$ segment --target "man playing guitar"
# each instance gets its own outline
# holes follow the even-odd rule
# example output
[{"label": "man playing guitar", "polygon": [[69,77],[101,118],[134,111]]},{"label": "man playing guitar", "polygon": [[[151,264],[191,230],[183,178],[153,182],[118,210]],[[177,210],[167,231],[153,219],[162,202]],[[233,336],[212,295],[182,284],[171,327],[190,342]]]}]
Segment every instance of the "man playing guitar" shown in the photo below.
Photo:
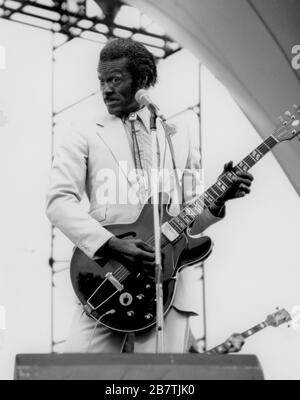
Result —
[{"label": "man playing guitar", "polygon": [[[145,194],[150,195],[152,188],[145,184],[145,176],[151,174],[151,139],[149,129],[149,110],[136,102],[135,95],[139,89],[146,89],[155,85],[157,78],[157,70],[153,55],[142,45],[129,39],[117,39],[107,43],[100,54],[98,73],[101,91],[108,113],[101,123],[76,130],[70,134],[64,136],[56,150],[50,177],[50,184],[47,196],[47,214],[52,224],[59,228],[89,259],[97,260],[107,256],[124,264],[130,271],[138,268],[150,276],[154,275],[154,247],[139,238],[119,238],[104,227],[108,224],[124,224],[134,221],[139,215],[144,204]],[[191,267],[181,271],[178,275],[176,293],[170,308],[165,316],[164,325],[164,352],[179,353],[188,351],[187,345],[190,341],[189,316],[201,313],[200,306],[193,301],[193,292],[198,291],[198,268]],[[82,306],[78,305],[66,347],[66,352],[122,352],[127,335],[123,332],[116,332],[96,322],[83,312]],[[215,203],[206,208],[196,219],[192,227],[192,234],[199,234],[212,224],[221,220],[225,214],[225,203],[229,200],[245,196],[249,193],[253,178],[249,173],[240,171],[232,178],[232,184]],[[174,147],[176,168],[181,172],[179,177],[182,183],[184,171],[200,170],[200,153],[196,142],[186,130],[178,128],[171,139]],[[155,352],[155,329],[134,335],[134,352]],[[163,129],[159,127],[158,131],[159,159],[162,166],[172,172],[173,168],[171,153],[164,139]],[[123,194],[127,194],[134,189],[137,193],[137,202],[119,201]],[[90,201],[90,209],[87,213],[79,205],[85,190]],[[191,189],[184,184],[183,193],[184,205],[192,199]],[[118,194],[118,200],[112,199],[108,200],[103,194],[107,188]],[[102,179],[105,170],[113,172],[117,179]],[[121,177],[127,180],[128,185],[125,190],[120,183]],[[223,171],[231,171],[233,167],[232,163],[227,163]],[[136,171],[134,179],[131,173],[132,169]],[[126,161],[128,169],[122,168]],[[182,71],[183,80],[186,72]]]}]

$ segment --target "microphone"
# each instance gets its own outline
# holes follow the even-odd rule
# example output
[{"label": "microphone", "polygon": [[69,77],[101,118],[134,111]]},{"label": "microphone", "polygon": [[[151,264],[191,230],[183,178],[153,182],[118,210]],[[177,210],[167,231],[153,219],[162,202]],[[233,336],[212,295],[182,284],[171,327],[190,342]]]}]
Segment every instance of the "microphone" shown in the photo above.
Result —
[{"label": "microphone", "polygon": [[158,107],[151,99],[146,89],[141,89],[137,91],[135,95],[135,99],[139,105],[145,106],[148,107],[149,111],[157,117],[165,121],[166,119],[161,113]]}]

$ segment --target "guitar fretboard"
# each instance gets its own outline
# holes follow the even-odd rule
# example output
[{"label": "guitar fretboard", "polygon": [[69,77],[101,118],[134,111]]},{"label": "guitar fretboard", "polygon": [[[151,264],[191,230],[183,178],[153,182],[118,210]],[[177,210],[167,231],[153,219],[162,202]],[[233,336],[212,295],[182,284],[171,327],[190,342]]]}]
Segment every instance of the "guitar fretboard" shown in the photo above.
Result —
[{"label": "guitar fretboard", "polygon": [[227,172],[220,176],[217,182],[208,189],[205,193],[189,204],[175,217],[170,220],[169,223],[178,234],[182,233],[196,218],[196,217],[202,213],[204,208],[210,206],[219,199],[233,183],[237,172],[246,172],[265,156],[279,141],[272,135],[266,139],[266,140],[250,153],[234,167],[232,172]]},{"label": "guitar fretboard", "polygon": [[[223,343],[210,350],[205,352],[205,354],[211,355],[212,354],[223,354],[227,353],[231,346],[231,343],[227,341]],[[251,336],[267,327],[269,325],[265,322],[264,322],[260,324],[259,324],[248,330],[240,334],[245,339]]]},{"label": "guitar fretboard", "polygon": [[[237,172],[246,172],[265,156],[279,141],[272,135],[262,143],[235,166],[232,172],[228,172],[220,176],[217,182],[204,192],[205,193],[184,207],[178,215],[174,217],[168,222],[173,229],[179,234],[183,233],[185,229],[189,227],[193,223],[197,216],[201,214],[204,208],[211,205],[220,198],[233,183]],[[121,265],[113,274],[115,278],[122,282],[130,273],[128,269]]]}]

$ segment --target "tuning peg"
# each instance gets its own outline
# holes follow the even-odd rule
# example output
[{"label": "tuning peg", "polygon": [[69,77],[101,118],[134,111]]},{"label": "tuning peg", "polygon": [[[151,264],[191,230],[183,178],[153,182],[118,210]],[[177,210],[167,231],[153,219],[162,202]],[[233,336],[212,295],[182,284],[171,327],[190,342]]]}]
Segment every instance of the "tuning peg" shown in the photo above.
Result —
[{"label": "tuning peg", "polygon": [[291,112],[289,110],[284,113],[288,116],[291,116]]},{"label": "tuning peg", "polygon": [[293,107],[294,107],[294,109],[300,113],[300,106],[295,104]]},{"label": "tuning peg", "polygon": [[284,118],[281,116],[279,116],[279,120],[282,124],[284,122]]}]

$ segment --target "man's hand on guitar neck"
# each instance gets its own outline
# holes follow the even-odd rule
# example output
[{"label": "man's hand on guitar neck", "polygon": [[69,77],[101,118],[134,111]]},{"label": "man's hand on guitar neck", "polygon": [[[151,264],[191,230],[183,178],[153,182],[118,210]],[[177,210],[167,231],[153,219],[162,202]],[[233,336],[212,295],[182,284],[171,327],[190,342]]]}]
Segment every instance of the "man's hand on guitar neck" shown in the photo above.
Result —
[{"label": "man's hand on guitar neck", "polygon": [[235,333],[231,335],[224,344],[227,350],[227,353],[235,353],[240,351],[243,346],[245,342],[245,341],[242,335],[237,333]]},{"label": "man's hand on guitar neck", "polygon": [[130,269],[139,268],[151,276],[155,277],[155,252],[153,247],[139,239],[120,239],[116,237],[112,237],[107,243],[96,252],[96,255],[103,257],[107,256],[115,259],[123,264]]},{"label": "man's hand on guitar neck", "polygon": [[[233,182],[234,182],[230,188],[215,202],[213,206],[210,207],[211,212],[216,216],[220,216],[223,210],[225,203],[230,200],[243,197],[250,193],[251,189],[250,189],[254,178],[250,173],[237,171],[236,173],[237,177],[233,177]],[[225,164],[224,169],[221,175],[221,177],[224,173],[233,171],[233,163],[231,160],[229,163]]]},{"label": "man's hand on guitar neck", "polygon": [[[253,177],[250,173],[246,172],[242,172],[238,171],[239,172],[236,172],[237,177],[233,177],[232,179],[234,182],[232,185],[219,200],[225,202],[234,199],[243,197],[248,194],[250,193],[251,189],[250,189],[254,178]],[[233,163],[231,160],[229,163],[225,164],[223,173],[222,174],[233,171]]]},{"label": "man's hand on guitar neck", "polygon": [[[204,354],[210,354],[208,355],[217,354],[226,354],[239,352],[242,348],[245,342],[243,335],[238,333],[234,333],[223,343],[221,345],[217,346],[211,350],[205,352]],[[189,350],[190,353],[201,353],[196,343],[193,343]]]}]

